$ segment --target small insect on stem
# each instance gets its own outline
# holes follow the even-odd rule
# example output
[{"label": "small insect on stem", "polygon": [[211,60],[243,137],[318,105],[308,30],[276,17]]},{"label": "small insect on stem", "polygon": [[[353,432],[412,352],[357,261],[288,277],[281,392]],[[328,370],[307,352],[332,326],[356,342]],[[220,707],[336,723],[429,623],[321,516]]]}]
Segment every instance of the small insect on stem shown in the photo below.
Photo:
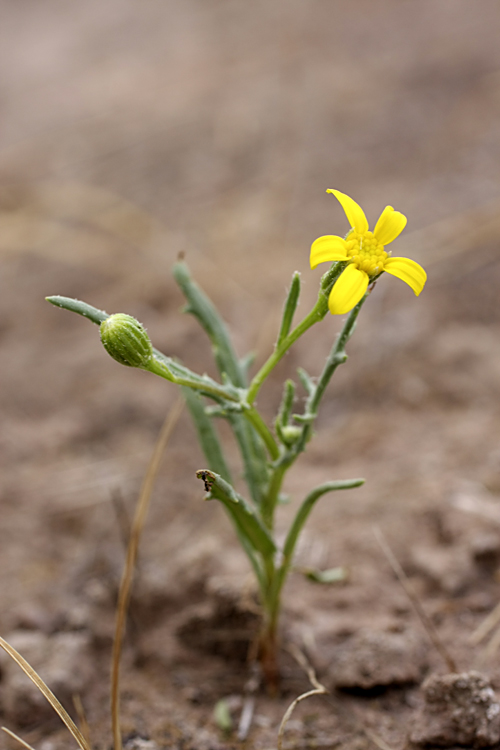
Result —
[{"label": "small insect on stem", "polygon": [[213,485],[215,481],[214,475],[210,472],[206,470],[198,470],[196,473],[197,478],[201,479],[204,483],[204,487],[206,492],[210,492]]}]

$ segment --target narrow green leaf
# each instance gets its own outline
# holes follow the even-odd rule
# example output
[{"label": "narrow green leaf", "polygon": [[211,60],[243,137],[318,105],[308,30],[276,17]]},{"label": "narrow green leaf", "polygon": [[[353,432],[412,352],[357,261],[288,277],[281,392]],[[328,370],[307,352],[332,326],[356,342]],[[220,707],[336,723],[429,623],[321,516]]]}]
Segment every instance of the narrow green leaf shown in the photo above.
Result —
[{"label": "narrow green leaf", "polygon": [[[188,266],[184,263],[175,263],[173,271],[174,277],[188,301],[188,311],[197,318],[210,339],[215,360],[221,375],[225,374],[236,387],[245,388],[247,384],[246,379],[245,366],[240,363],[236,355],[225,324],[212,302],[208,297],[192,279]],[[244,473],[253,501],[260,505],[268,479],[266,450],[260,437],[244,417],[236,414],[229,414],[228,418],[238,444],[244,465]]]},{"label": "narrow green leaf", "polygon": [[306,370],[302,368],[298,368],[297,371],[298,376],[308,396],[311,396],[314,392],[316,387],[310,375],[306,371]]},{"label": "narrow green leaf", "polygon": [[206,412],[202,397],[195,391],[187,387],[183,387],[182,391],[198,434],[198,438],[208,464],[211,470],[221,475],[226,481],[231,482],[231,476],[224,457],[216,429],[211,419]]},{"label": "narrow green leaf", "polygon": [[256,356],[255,352],[251,351],[241,358],[239,362],[240,369],[242,372],[245,381],[246,383],[248,379],[249,371],[255,360]]},{"label": "narrow green leaf", "polygon": [[225,733],[230,733],[233,727],[233,722],[227,700],[223,698],[215,703],[214,712],[214,719],[218,728]]},{"label": "narrow green leaf", "polygon": [[106,312],[98,309],[82,301],[57,295],[44,298],[52,304],[58,307],[74,312],[87,318],[97,325],[99,325],[110,316]]},{"label": "narrow green leaf", "polygon": [[223,503],[240,532],[249,542],[255,550],[261,553],[264,557],[268,557],[276,551],[276,546],[268,531],[256,514],[254,509],[237,493],[232,486],[219,475],[213,472],[205,470],[199,470],[196,475],[204,482],[205,490],[210,494],[207,499],[214,498]]},{"label": "narrow green leaf", "polygon": [[297,570],[301,573],[308,579],[316,583],[325,584],[344,583],[348,578],[349,574],[347,569],[343,567],[336,567],[324,570],[320,570],[315,568],[305,568]]},{"label": "narrow green leaf", "polygon": [[334,491],[358,487],[364,484],[365,479],[351,479],[353,480],[331,481],[319,486],[308,494],[301,505],[297,513],[287,536],[283,550],[284,560],[290,564],[296,544],[299,535],[312,509],[319,498],[328,493]]},{"label": "narrow green leaf", "polygon": [[253,501],[260,507],[269,479],[269,474],[266,453],[262,441],[245,417],[241,414],[229,413],[227,417],[239,446],[243,462],[243,474]]},{"label": "narrow green leaf", "polygon": [[276,346],[278,347],[289,334],[294,314],[298,304],[300,293],[300,273],[296,271],[293,275],[291,286],[285,301],[280,329]]},{"label": "narrow green leaf", "polygon": [[174,265],[173,272],[174,277],[188,301],[186,311],[194,315],[198,320],[210,339],[215,360],[221,375],[226,374],[234,385],[243,389],[246,385],[245,378],[241,367],[232,345],[226,326],[212,302],[208,297],[192,279],[188,266],[184,262],[179,262]]},{"label": "narrow green leaf", "polygon": [[292,409],[295,396],[296,386],[294,382],[290,379],[287,379],[284,384],[284,390],[278,414],[278,419],[281,426],[285,426],[289,424]]}]

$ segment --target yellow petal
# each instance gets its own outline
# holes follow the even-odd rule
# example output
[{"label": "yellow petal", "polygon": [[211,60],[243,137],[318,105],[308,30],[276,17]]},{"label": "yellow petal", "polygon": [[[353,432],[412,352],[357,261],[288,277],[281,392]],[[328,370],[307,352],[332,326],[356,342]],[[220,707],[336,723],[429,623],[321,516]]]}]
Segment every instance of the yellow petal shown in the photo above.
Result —
[{"label": "yellow petal", "polygon": [[413,260],[401,257],[390,258],[384,262],[384,270],[402,280],[409,285],[418,297],[425,284],[427,277],[425,270],[417,263]]},{"label": "yellow petal", "polygon": [[334,189],[328,189],[327,192],[333,194],[341,204],[344,210],[350,224],[357,232],[362,233],[366,232],[369,226],[365,214],[359,205],[351,198],[345,194]]},{"label": "yellow petal", "polygon": [[311,247],[310,262],[312,269],[316,268],[318,264],[327,261],[332,262],[334,261],[347,260],[346,243],[344,239],[340,237],[331,235],[321,237],[314,241]]},{"label": "yellow petal", "polygon": [[329,309],[331,313],[335,315],[344,314],[350,311],[361,299],[364,295],[368,286],[369,278],[365,272],[360,270],[353,264],[349,264],[343,272],[333,287],[329,297]]},{"label": "yellow petal", "polygon": [[403,230],[405,227],[408,219],[401,213],[394,210],[392,206],[387,206],[382,213],[375,227],[374,232],[375,237],[382,245],[386,245],[393,241]]}]

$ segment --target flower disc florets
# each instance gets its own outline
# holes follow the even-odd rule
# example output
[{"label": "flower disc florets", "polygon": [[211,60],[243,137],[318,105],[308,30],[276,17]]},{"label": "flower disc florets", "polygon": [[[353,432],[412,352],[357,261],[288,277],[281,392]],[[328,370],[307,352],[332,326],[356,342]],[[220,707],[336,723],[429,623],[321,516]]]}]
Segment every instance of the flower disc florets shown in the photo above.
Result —
[{"label": "flower disc florets", "polygon": [[153,347],[146,331],[139,321],[127,314],[113,314],[100,324],[101,341],[108,354],[122,365],[134,367],[147,368],[153,356]]},{"label": "flower disc florets", "polygon": [[390,255],[384,250],[384,246],[379,242],[371,231],[360,233],[354,230],[346,237],[346,255],[358,269],[368,274],[368,276],[376,276],[384,270],[384,263]]}]

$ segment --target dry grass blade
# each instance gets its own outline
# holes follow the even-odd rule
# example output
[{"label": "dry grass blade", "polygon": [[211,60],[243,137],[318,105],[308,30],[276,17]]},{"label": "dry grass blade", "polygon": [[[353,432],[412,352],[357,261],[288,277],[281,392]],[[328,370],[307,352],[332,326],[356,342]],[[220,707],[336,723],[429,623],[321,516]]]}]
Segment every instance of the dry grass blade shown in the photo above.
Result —
[{"label": "dry grass blade", "polygon": [[73,702],[78,718],[82,733],[86,740],[89,746],[91,746],[90,735],[90,730],[86,715],[80,696],[76,693],[73,697]]},{"label": "dry grass blade", "polygon": [[387,744],[384,740],[370,730],[363,726],[363,730],[366,736],[381,750],[395,750],[391,746]]},{"label": "dry grass blade", "polygon": [[2,726],[1,728],[6,734],[10,736],[18,742],[24,747],[28,750],[34,750],[34,748],[28,743],[9,729],[5,727]]},{"label": "dry grass blade", "polygon": [[473,645],[477,645],[488,636],[491,631],[497,626],[500,621],[500,603],[489,614],[470,636],[469,639]]},{"label": "dry grass blade", "polygon": [[496,630],[491,639],[485,648],[481,660],[483,664],[491,663],[491,661],[495,656],[497,652],[500,647],[500,628]]},{"label": "dry grass blade", "polygon": [[454,661],[447,651],[437,633],[432,622],[427,615],[414,591],[413,590],[402,567],[392,551],[380,529],[375,527],[373,530],[378,543],[388,562],[408,597],[428,636],[438,652],[445,662],[450,672],[456,672],[456,666]]},{"label": "dry grass blade", "polygon": [[111,687],[111,704],[112,726],[115,750],[122,750],[122,742],[120,726],[120,709],[119,692],[120,660],[123,634],[135,565],[138,552],[139,541],[146,517],[153,486],[169,439],[182,411],[184,403],[183,399],[177,399],[166,418],[156,444],[144,479],[132,524],[124,569],[119,589],[112,660]]},{"label": "dry grass blade", "polygon": [[293,712],[298,704],[304,700],[315,695],[323,695],[329,693],[328,689],[318,681],[313,668],[307,661],[303,653],[296,648],[291,646],[288,650],[306,673],[313,687],[313,689],[302,694],[296,698],[288,708],[283,717],[279,730],[277,744],[278,750],[282,750],[283,746],[283,737],[286,726]]},{"label": "dry grass blade", "polygon": [[82,750],[91,750],[90,746],[85,738],[64,708],[52,692],[26,660],[6,641],[0,637],[0,646],[19,666],[37,687],[54,709],[75,739]]}]

